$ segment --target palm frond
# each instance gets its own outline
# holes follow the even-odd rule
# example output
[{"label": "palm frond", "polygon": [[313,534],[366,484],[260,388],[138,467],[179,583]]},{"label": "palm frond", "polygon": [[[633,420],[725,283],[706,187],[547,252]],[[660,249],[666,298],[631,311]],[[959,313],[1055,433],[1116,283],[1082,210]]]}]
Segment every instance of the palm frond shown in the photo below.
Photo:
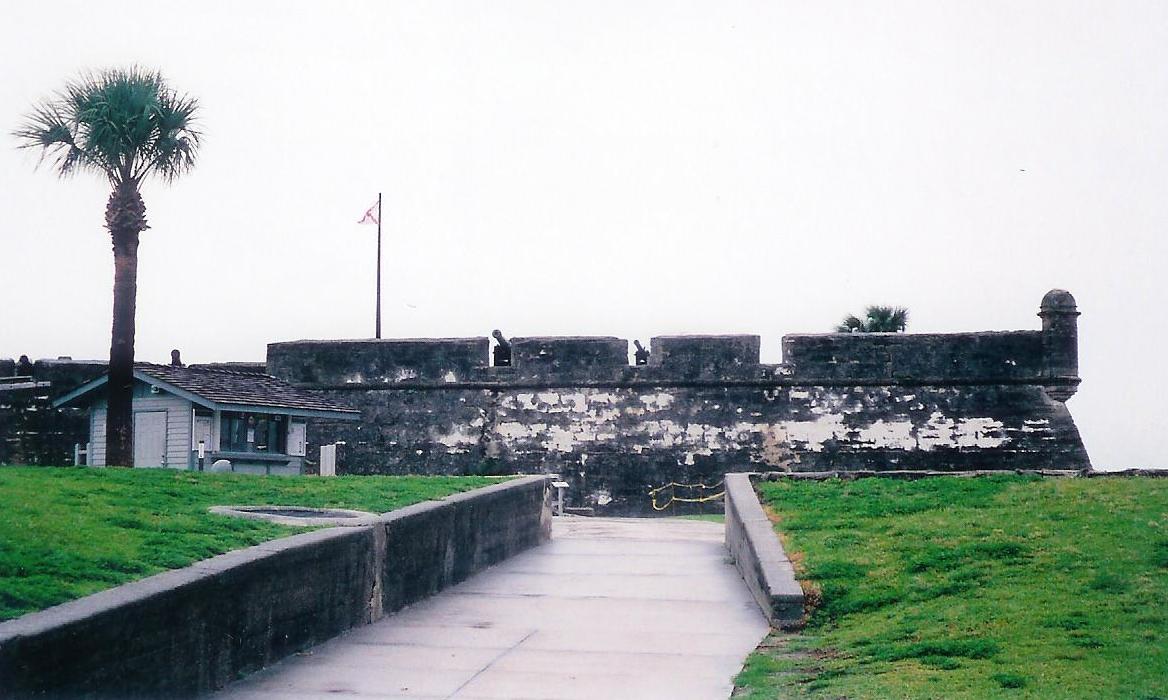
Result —
[{"label": "palm frond", "polygon": [[180,95],[166,88],[159,95],[159,105],[154,121],[157,136],[147,162],[164,180],[171,181],[193,169],[202,134],[196,127],[197,99]]},{"label": "palm frond", "polygon": [[862,332],[865,328],[865,322],[854,315],[849,315],[835,328],[836,332],[844,333],[857,332]]},{"label": "palm frond", "polygon": [[862,319],[854,315],[849,315],[835,328],[836,332],[857,332],[868,333],[891,332],[902,332],[907,328],[908,310],[902,307],[870,306],[865,309],[865,317]]},{"label": "palm frond", "polygon": [[76,142],[75,127],[55,104],[46,103],[36,107],[26,118],[24,124],[11,133],[18,139],[18,148],[40,148],[39,164],[49,160],[60,175],[64,177],[70,175],[80,166],[87,162],[86,155]]},{"label": "palm frond", "polygon": [[53,157],[57,172],[64,177],[79,168],[95,170],[105,175],[113,185],[138,184],[154,171],[167,182],[192,169],[201,136],[194,126],[198,103],[192,98],[178,94],[168,86],[160,73],[135,67],[84,74],[68,83],[62,91],[35,108],[21,128],[14,132],[23,147],[42,148],[42,158]]},{"label": "palm frond", "polygon": [[899,332],[905,330],[908,317],[908,310],[902,307],[876,306],[869,306],[866,310],[868,332]]}]

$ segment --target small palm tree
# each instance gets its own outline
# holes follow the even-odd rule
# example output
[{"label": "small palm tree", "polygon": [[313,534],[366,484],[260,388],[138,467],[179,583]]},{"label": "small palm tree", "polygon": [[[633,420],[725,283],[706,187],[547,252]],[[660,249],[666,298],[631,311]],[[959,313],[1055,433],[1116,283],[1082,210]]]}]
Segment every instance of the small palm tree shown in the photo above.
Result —
[{"label": "small palm tree", "polygon": [[133,459],[132,393],[135,327],[138,234],[148,228],[140,187],[144,180],[153,175],[169,182],[193,168],[201,134],[194,127],[198,102],[171,89],[159,73],[136,68],[107,70],[83,76],[67,84],[63,91],[35,106],[23,125],[14,132],[22,148],[40,148],[42,163],[47,157],[62,178],[82,170],[106,176],[113,190],[106,206],[105,224],[112,238],[115,267],[113,312],[110,355],[106,464],[131,466]]},{"label": "small palm tree", "polygon": [[866,308],[866,317],[862,319],[850,314],[835,328],[836,332],[858,332],[865,333],[888,332],[901,332],[906,329],[908,317],[908,310],[902,307],[870,306]]}]

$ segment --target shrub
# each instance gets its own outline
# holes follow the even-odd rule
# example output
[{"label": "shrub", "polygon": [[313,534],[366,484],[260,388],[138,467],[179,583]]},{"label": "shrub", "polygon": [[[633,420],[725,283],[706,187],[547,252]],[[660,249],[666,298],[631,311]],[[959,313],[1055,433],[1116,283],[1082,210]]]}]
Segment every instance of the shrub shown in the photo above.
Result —
[{"label": "shrub", "polygon": [[999,673],[991,675],[991,679],[997,682],[1002,688],[1013,689],[1023,688],[1027,684],[1027,680],[1025,676],[1015,673]]}]

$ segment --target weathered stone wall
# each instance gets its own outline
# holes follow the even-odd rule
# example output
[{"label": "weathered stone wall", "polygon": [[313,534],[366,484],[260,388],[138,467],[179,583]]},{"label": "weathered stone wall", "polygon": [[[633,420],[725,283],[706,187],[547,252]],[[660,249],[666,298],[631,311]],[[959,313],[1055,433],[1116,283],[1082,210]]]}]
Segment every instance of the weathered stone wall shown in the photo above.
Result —
[{"label": "weathered stone wall", "polygon": [[1074,302],[1066,292],[1052,292],[1042,301],[1043,330],[942,335],[842,334],[786,336],[782,365],[759,364],[759,336],[654,337],[649,365],[629,366],[627,341],[615,338],[514,338],[512,367],[487,367],[489,340],[299,341],[268,346],[268,372],[362,410],[364,419],[358,424],[317,423],[310,430],[310,457],[318,445],[342,440],[341,469],[350,473],[541,471],[560,473],[571,485],[568,504],[610,513],[647,513],[664,504],[650,496],[649,490],[672,482],[713,484],[734,470],[919,469],[1082,469],[1090,463],[1065,403],[1078,385]]},{"label": "weathered stone wall", "polygon": [[1041,331],[997,332],[940,334],[864,333],[805,335],[790,335],[783,338],[784,360],[794,375],[837,380],[866,379],[904,379],[939,382],[1034,381],[1042,377],[1046,367]]},{"label": "weathered stone wall", "polygon": [[84,411],[77,409],[53,409],[50,400],[103,373],[106,366],[104,362],[60,360],[36,360],[28,374],[17,375],[20,366],[14,360],[0,360],[0,465],[12,464],[61,466],[73,464],[73,448],[76,443],[84,444],[88,438],[88,420]]}]

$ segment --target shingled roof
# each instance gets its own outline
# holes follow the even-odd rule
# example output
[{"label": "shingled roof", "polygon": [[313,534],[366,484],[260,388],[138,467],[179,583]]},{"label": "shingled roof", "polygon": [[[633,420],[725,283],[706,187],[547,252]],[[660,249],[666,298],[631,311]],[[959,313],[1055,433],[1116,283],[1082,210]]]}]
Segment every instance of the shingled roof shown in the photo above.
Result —
[{"label": "shingled roof", "polygon": [[[302,412],[359,415],[358,411],[333,402],[307,391],[298,389],[286,382],[270,375],[197,367],[136,363],[134,375],[137,379],[213,408],[236,410],[243,407],[282,409],[293,413]],[[59,406],[70,403],[107,382],[107,374],[57,399],[54,404]]]}]

